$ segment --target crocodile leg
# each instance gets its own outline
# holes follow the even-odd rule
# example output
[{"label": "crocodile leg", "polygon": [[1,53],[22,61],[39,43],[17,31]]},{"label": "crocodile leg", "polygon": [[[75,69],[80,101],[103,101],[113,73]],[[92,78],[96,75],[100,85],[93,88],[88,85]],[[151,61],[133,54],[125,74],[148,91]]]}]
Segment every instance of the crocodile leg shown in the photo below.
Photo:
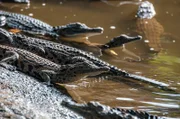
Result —
[{"label": "crocodile leg", "polygon": [[[122,53],[123,52],[128,55],[135,58],[137,59],[134,61],[141,61],[141,57],[130,51],[125,48],[125,45],[123,45],[122,49]],[[129,60],[130,59],[130,61],[133,60],[132,58],[124,58]]]},{"label": "crocodile leg", "polygon": [[54,75],[57,73],[55,71],[51,70],[39,70],[38,72],[42,79],[43,79],[44,83],[48,85],[48,86],[51,85],[51,80],[50,75]]},{"label": "crocodile leg", "polygon": [[9,70],[14,71],[16,70],[16,67],[9,64],[12,64],[19,59],[19,54],[13,51],[6,51],[5,54],[6,55],[5,58],[0,61],[0,66],[1,66]]}]

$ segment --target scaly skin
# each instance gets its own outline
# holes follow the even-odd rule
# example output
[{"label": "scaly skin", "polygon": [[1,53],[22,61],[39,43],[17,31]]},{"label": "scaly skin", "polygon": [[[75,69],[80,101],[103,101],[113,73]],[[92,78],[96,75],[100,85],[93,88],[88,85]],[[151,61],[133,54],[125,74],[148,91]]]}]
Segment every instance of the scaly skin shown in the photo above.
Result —
[{"label": "scaly skin", "polygon": [[102,50],[106,50],[106,49],[118,47],[123,45],[124,44],[138,40],[141,40],[142,38],[142,37],[138,35],[139,36],[131,37],[124,34],[121,35],[112,39],[107,43],[104,45],[99,46]]},{"label": "scaly skin", "polygon": [[60,26],[56,26],[54,27],[44,22],[34,18],[24,15],[16,13],[13,13],[5,11],[0,10],[0,16],[2,16],[6,17],[6,26],[10,27],[8,28],[18,29],[24,32],[30,33],[31,34],[36,35],[36,34],[49,36],[54,37],[57,39],[60,38],[75,37],[80,36],[85,37],[89,37],[95,35],[101,34],[103,32],[103,28],[100,27],[92,28],[89,27],[84,24],[78,22],[74,23],[71,23],[66,25]]},{"label": "scaly skin", "polygon": [[45,58],[49,59],[54,62],[60,64],[73,64],[75,60],[82,61],[83,63],[82,59],[86,59],[98,66],[101,67],[107,67],[110,69],[107,73],[103,73],[99,75],[104,77],[107,76],[111,77],[112,76],[123,77],[141,81],[147,82],[153,85],[159,86],[166,89],[170,85],[163,83],[150,79],[136,75],[127,73],[127,72],[122,70],[99,59],[92,55],[88,54],[88,53],[78,49],[61,44],[50,41],[29,37],[27,37],[23,35],[17,34],[13,34],[5,30],[1,29],[0,36],[0,43],[3,44],[10,45],[14,47],[19,47],[23,49],[25,49],[29,51],[37,54]]},{"label": "scaly skin", "polygon": [[111,108],[108,106],[103,105],[97,102],[94,102],[92,101],[85,104],[78,104],[70,100],[63,100],[62,105],[63,105],[78,113],[83,116],[87,119],[165,119],[162,117],[160,117],[149,114],[146,112],[141,111],[131,110],[116,108]]},{"label": "scaly skin", "polygon": [[[101,56],[102,54],[102,52],[109,53],[107,54],[111,53],[112,56],[111,50],[109,51],[108,49],[122,46],[122,44],[127,43],[132,41],[142,39],[138,37],[140,36],[134,37],[124,37],[120,38],[118,37],[109,42],[104,45],[98,44],[96,43],[84,42],[84,37],[88,37],[100,34],[103,32],[103,29],[99,27],[95,28],[90,28],[85,25],[86,24],[78,23],[71,23],[64,26],[61,26],[53,27],[41,21],[24,15],[13,13],[8,12],[4,11],[0,11],[0,26],[5,26],[5,25],[11,28],[16,28],[22,30],[22,31],[30,33],[34,35],[36,34],[47,35],[56,37],[56,38],[60,36],[61,40],[58,40],[60,43],[74,47],[87,51],[91,52],[94,54]],[[78,40],[81,39],[80,41]]]},{"label": "scaly skin", "polygon": [[161,43],[160,42],[160,38],[163,33],[164,33],[164,29],[163,27],[154,17],[156,13],[155,12],[153,4],[149,3],[151,2],[146,1],[144,2],[142,2],[139,6],[138,12],[137,14],[137,18],[138,16],[136,23],[137,28],[137,32],[141,34],[142,35],[143,35],[145,41],[146,39],[146,43],[150,51],[159,53],[162,49]]},{"label": "scaly skin", "polygon": [[44,81],[48,82],[48,85],[50,82],[55,83],[63,83],[73,81],[76,79],[81,78],[85,76],[91,75],[93,72],[98,74],[109,70],[109,68],[107,67],[99,67],[94,64],[91,62],[85,59],[81,59],[84,61],[82,62],[78,62],[78,61],[73,64],[60,65],[32,53],[24,50],[4,45],[0,45],[0,59],[1,57],[0,65],[10,70],[15,70],[16,68],[21,71],[25,73],[27,73]]}]

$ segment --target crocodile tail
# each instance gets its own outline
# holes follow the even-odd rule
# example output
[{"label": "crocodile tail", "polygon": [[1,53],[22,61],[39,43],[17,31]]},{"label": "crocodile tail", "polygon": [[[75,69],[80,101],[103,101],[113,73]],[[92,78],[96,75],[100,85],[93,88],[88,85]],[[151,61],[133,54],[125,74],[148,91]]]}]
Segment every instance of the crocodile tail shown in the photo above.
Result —
[{"label": "crocodile tail", "polygon": [[162,89],[163,90],[170,91],[174,91],[174,90],[169,88],[169,84],[168,84],[161,82],[158,81],[154,79],[148,78],[141,76],[133,74],[128,74],[124,76],[124,78],[133,79],[131,80],[136,80],[150,84],[158,87]]},{"label": "crocodile tail", "polygon": [[158,87],[164,90],[169,91],[175,91],[171,89],[170,89],[168,84],[154,80],[155,79],[148,78],[141,76],[133,74],[131,74],[116,67],[111,65],[110,67],[110,71],[108,72],[106,72],[102,74],[98,75],[98,77],[109,78],[109,76],[112,77],[110,76],[115,77],[113,76],[118,77],[120,76],[121,77],[130,79],[139,81],[147,83]]},{"label": "crocodile tail", "polygon": [[154,79],[148,78],[141,76],[133,74],[131,74],[116,67],[112,66],[111,67],[111,72],[113,72],[113,74],[117,75],[115,76],[120,76],[126,78],[139,81],[151,84],[152,85],[157,86],[165,90],[170,90],[173,91],[167,87],[169,86],[169,85],[165,83],[157,81]]}]

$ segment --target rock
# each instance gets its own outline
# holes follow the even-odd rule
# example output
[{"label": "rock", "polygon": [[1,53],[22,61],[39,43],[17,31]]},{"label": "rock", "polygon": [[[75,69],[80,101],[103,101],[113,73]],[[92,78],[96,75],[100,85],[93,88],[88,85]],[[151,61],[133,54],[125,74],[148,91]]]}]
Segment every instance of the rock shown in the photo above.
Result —
[{"label": "rock", "polygon": [[83,117],[66,108],[62,106],[61,105],[62,100],[71,99],[71,98],[61,93],[61,92],[54,88],[37,81],[35,78],[31,77],[17,71],[13,72],[0,67],[0,114],[0,118],[25,119],[25,118],[34,119],[52,119],[50,118],[57,119],[83,119]]}]

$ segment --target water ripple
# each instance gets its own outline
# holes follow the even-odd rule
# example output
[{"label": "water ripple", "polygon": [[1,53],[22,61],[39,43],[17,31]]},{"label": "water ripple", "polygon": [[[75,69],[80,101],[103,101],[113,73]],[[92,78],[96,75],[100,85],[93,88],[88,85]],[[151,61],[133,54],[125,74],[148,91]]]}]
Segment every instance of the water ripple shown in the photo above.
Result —
[{"label": "water ripple", "polygon": [[153,92],[152,93],[165,96],[176,97],[180,97],[180,94],[175,94],[165,93]]},{"label": "water ripple", "polygon": [[162,103],[152,102],[140,101],[141,103],[150,104],[151,105],[164,107],[171,108],[176,108],[176,109],[180,108],[180,106],[178,104],[170,103]]}]

